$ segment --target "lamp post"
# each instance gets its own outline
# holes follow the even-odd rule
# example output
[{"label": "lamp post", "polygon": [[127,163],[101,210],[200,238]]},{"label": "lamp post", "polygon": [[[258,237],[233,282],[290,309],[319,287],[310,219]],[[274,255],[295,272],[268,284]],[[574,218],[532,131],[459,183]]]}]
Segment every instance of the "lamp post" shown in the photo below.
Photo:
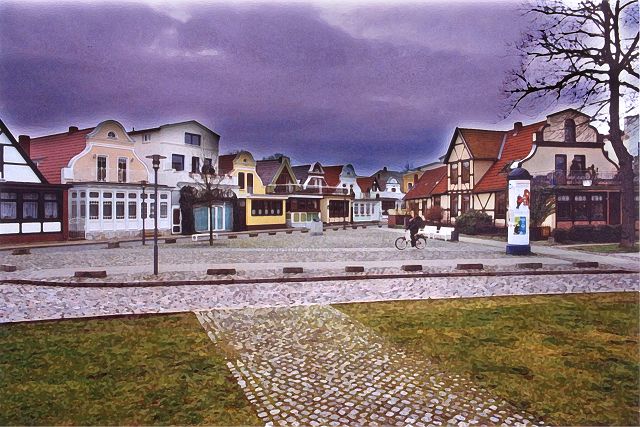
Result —
[{"label": "lamp post", "polygon": [[160,160],[167,158],[164,156],[156,154],[145,157],[151,159],[152,159],[152,164],[154,171],[154,193],[155,197],[154,208],[154,275],[158,275],[158,203],[159,199],[158,194],[158,171],[160,164]]},{"label": "lamp post", "polygon": [[148,214],[145,189],[148,184],[148,181],[142,179],[141,183],[142,187],[142,195],[141,193],[142,201],[141,206],[142,228],[142,244],[146,246],[146,233],[145,218]]}]

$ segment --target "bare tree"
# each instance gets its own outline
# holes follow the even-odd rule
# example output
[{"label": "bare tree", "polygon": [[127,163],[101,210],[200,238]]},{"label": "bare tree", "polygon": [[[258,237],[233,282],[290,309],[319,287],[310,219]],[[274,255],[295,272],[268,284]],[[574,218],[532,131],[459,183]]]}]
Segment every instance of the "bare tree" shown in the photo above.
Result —
[{"label": "bare tree", "polygon": [[217,174],[212,164],[208,161],[204,161],[200,171],[194,174],[197,190],[197,201],[206,205],[208,209],[209,221],[209,245],[213,247],[213,228],[214,224],[213,213],[213,206],[221,201],[230,200],[234,197],[233,191],[223,187],[222,182],[226,176]]},{"label": "bare tree", "polygon": [[537,105],[544,101],[567,102],[581,109],[594,109],[593,117],[608,122],[609,130],[608,138],[619,161],[621,185],[622,227],[621,247],[633,246],[635,240],[634,209],[633,158],[623,144],[620,122],[622,101],[627,98],[629,109],[633,108],[639,90],[637,62],[638,56],[638,0],[616,0],[613,5],[607,0],[584,0],[568,3],[557,0],[543,0],[533,4],[526,4],[526,15],[532,17],[532,30],[524,35],[516,47],[521,57],[520,67],[511,71],[505,85],[511,110],[524,107],[528,101]]}]

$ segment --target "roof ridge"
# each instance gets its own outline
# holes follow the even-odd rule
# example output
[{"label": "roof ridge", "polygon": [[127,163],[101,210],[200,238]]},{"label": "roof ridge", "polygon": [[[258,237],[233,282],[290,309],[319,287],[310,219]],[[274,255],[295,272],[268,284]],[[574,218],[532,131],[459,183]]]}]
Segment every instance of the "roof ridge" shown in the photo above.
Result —
[{"label": "roof ridge", "polygon": [[95,129],[95,125],[94,127],[90,127],[81,129],[79,129],[71,133],[68,132],[70,131],[61,132],[53,134],[45,135],[40,136],[31,138],[31,142],[37,139],[41,139],[65,135],[70,136],[79,133],[92,130]]}]

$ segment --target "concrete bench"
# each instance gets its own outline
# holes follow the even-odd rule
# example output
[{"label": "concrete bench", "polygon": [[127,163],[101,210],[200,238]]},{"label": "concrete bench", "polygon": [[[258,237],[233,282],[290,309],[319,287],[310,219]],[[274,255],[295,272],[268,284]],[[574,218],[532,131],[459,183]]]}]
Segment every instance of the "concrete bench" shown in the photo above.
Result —
[{"label": "concrete bench", "polygon": [[438,230],[437,226],[426,226],[419,230],[418,234],[425,236],[427,238],[433,239]]},{"label": "concrete bench", "polygon": [[450,240],[452,239],[452,235],[454,231],[454,227],[440,227],[440,229],[434,234],[434,238],[441,239],[446,240],[444,241]]},{"label": "concrete bench", "polygon": [[[193,234],[191,237],[191,238],[193,242],[196,242],[200,240],[208,240],[209,238],[209,233],[201,233],[197,234]],[[217,233],[213,233],[213,239],[218,239],[219,237]]]}]

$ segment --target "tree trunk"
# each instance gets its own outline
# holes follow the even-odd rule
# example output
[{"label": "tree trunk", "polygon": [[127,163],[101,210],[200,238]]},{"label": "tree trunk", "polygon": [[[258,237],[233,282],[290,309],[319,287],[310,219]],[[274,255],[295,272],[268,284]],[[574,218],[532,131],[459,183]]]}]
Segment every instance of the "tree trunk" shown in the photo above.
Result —
[{"label": "tree trunk", "polygon": [[213,246],[213,214],[212,205],[210,205],[208,206],[209,212],[209,245],[212,246]]},{"label": "tree trunk", "polygon": [[632,248],[635,242],[635,203],[634,198],[635,192],[633,181],[633,159],[624,146],[622,139],[622,133],[620,129],[620,109],[619,105],[620,93],[620,87],[617,75],[612,74],[610,77],[610,85],[611,97],[609,106],[610,130],[610,139],[614,150],[618,158],[621,196],[621,237],[620,246],[624,248]]}]

